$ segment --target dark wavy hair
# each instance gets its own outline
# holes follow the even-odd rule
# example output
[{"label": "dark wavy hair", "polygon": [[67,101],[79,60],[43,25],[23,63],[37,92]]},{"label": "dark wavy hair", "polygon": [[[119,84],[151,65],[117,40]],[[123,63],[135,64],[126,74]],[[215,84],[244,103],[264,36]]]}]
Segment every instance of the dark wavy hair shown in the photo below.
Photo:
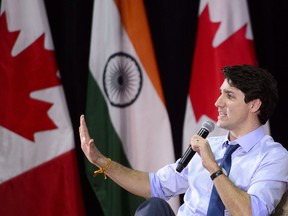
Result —
[{"label": "dark wavy hair", "polygon": [[247,103],[255,99],[260,99],[262,103],[260,109],[258,116],[258,118],[262,125],[266,123],[272,115],[278,102],[279,98],[278,91],[277,82],[274,78],[271,73],[264,69],[244,64],[245,65],[225,66],[222,70],[223,74],[230,85],[242,91],[245,95],[244,101]]}]

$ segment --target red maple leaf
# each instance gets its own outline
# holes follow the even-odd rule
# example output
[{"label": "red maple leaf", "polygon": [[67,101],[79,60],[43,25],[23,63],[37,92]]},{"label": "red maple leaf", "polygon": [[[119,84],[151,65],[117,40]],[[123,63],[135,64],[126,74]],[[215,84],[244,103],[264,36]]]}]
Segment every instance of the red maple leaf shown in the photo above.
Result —
[{"label": "red maple leaf", "polygon": [[239,30],[229,37],[229,38],[216,48],[212,47],[212,42],[220,24],[218,23],[212,23],[209,16],[208,5],[206,7],[199,17],[196,46],[194,56],[190,89],[189,93],[197,123],[203,114],[207,115],[210,118],[216,121],[218,114],[217,110],[214,104],[219,96],[219,90],[223,80],[223,76],[221,72],[222,67],[225,66],[239,64],[246,64],[255,65],[256,63],[254,45],[252,40],[248,40],[245,36],[247,26],[245,25]]},{"label": "red maple leaf", "polygon": [[0,18],[0,99],[1,103],[0,108],[0,125],[34,142],[34,133],[41,131],[49,130],[57,128],[53,121],[48,116],[48,111],[53,104],[31,98],[31,93],[35,91],[59,85],[60,81],[57,76],[57,68],[54,56],[54,52],[44,49],[44,34],[41,36],[32,44],[16,56],[14,58],[11,54],[12,49],[18,36],[20,31],[9,32],[7,26],[6,16],[4,12]]}]

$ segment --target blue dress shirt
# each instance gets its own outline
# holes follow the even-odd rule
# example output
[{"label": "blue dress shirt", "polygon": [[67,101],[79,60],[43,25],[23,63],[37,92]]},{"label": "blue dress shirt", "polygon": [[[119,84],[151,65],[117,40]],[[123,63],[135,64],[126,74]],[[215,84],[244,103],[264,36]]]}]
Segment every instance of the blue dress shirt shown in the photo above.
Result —
[{"label": "blue dress shirt", "polygon": [[[252,208],[252,215],[259,216],[270,215],[280,200],[283,194],[288,189],[288,152],[281,144],[274,141],[271,136],[265,134],[263,125],[255,130],[229,143],[234,144],[238,143],[240,146],[232,155],[232,165],[229,178],[237,187],[245,191],[250,195]],[[149,173],[152,195],[154,197],[160,197],[166,200],[174,196],[185,193],[184,198],[184,202],[180,207],[176,216],[198,215],[196,216],[206,215],[212,188],[214,183],[210,178],[210,174],[202,165],[200,156],[195,153],[191,160],[181,173],[176,172],[177,162],[181,159],[177,159],[176,163],[168,165],[162,168],[155,173]],[[225,142],[228,136],[216,136],[214,137],[207,138],[217,161],[219,165],[226,149]],[[226,209],[225,210],[225,215],[231,215]]]}]

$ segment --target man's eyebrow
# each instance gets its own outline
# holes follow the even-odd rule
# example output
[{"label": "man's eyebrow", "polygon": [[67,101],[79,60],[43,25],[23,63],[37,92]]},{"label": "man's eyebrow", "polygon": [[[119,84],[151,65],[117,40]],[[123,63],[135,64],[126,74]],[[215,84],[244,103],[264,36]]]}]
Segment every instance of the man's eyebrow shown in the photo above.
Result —
[{"label": "man's eyebrow", "polygon": [[233,90],[224,89],[220,89],[221,92],[228,93],[233,93]]}]

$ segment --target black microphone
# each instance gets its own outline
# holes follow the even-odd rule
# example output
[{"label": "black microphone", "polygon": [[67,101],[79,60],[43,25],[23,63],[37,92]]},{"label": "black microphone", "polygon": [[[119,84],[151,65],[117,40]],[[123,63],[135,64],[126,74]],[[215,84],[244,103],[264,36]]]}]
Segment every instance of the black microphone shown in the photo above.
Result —
[{"label": "black microphone", "polygon": [[[191,159],[193,155],[193,151],[190,145],[189,146],[188,148],[180,160],[177,166],[176,171],[181,172],[187,165]],[[207,137],[209,133],[213,131],[215,127],[215,124],[211,121],[205,121],[202,125],[202,127],[197,134],[198,135],[204,138],[206,138]]]}]

